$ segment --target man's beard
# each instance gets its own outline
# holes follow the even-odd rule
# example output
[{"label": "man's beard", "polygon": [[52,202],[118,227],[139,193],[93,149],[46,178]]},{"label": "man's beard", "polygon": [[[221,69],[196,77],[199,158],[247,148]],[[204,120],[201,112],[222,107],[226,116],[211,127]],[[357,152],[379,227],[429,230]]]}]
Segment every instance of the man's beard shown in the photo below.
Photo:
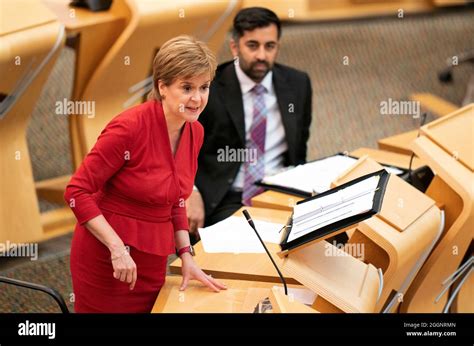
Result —
[{"label": "man's beard", "polygon": [[[247,66],[241,69],[253,80],[256,81],[261,81],[270,70],[272,66],[266,61],[256,61]],[[265,70],[256,69],[257,64],[264,64],[266,68]]]}]

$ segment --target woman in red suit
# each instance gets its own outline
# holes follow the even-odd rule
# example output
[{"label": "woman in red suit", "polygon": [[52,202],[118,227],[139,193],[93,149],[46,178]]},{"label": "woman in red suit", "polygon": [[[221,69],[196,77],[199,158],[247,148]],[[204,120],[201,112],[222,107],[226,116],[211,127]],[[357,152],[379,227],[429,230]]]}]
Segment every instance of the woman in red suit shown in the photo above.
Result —
[{"label": "woman in red suit", "polygon": [[197,279],[216,292],[226,287],[198,268],[191,255],[185,201],[192,192],[199,151],[203,141],[203,128],[196,120],[207,104],[210,82],[214,76],[216,65],[215,58],[206,45],[188,36],[181,36],[164,43],[154,60],[153,73],[154,89],[147,102],[127,110],[115,117],[102,132],[94,146],[72,178],[66,189],[65,198],[78,220],[71,245],[71,268],[76,312],[150,312],[165,280],[167,257],[177,249],[182,261],[182,280],[181,289],[185,289],[190,279]]}]

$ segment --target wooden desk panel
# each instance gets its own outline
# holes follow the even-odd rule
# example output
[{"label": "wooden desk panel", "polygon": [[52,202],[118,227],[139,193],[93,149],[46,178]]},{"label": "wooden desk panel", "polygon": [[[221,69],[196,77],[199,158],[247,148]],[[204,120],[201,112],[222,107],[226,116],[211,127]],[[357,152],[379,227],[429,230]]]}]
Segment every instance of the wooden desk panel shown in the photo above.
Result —
[{"label": "wooden desk panel", "polygon": [[57,17],[60,22],[65,26],[68,33],[79,33],[86,28],[93,26],[105,24],[112,22],[118,19],[125,19],[126,15],[125,7],[123,7],[120,3],[125,1],[114,1],[109,10],[96,12],[84,8],[69,6],[70,0],[43,0],[43,2]]},{"label": "wooden desk panel", "polygon": [[463,165],[474,172],[474,104],[470,104],[449,115],[428,124],[421,129],[421,132],[442,148],[456,159],[460,161]]},{"label": "wooden desk panel", "polygon": [[[19,14],[15,11],[24,9],[25,2],[2,1],[1,5],[0,30],[1,41],[0,50],[0,70],[8,73],[3,73],[0,82],[0,90],[7,93],[10,101],[5,104],[0,116],[0,243],[7,241],[14,243],[37,242],[44,239],[45,230],[41,228],[41,221],[34,184],[34,180],[26,138],[28,125],[34,108],[41,93],[45,83],[64,44],[64,31],[58,22],[51,20],[51,13],[39,2],[30,2],[29,14],[17,20]],[[21,57],[21,66],[15,64],[17,57]],[[3,17],[10,14],[8,18]]]},{"label": "wooden desk panel", "polygon": [[[408,169],[410,161],[411,154],[404,154],[398,153],[391,151],[369,148],[362,147],[351,152],[349,155],[359,158],[365,155],[367,155],[371,158],[379,163],[384,165],[395,166],[404,169]],[[412,165],[412,169],[417,169],[425,164],[418,158],[415,156]]]},{"label": "wooden desk panel", "polygon": [[411,144],[416,138],[418,133],[418,129],[410,131],[388,137],[378,140],[378,147],[382,150],[391,151],[397,153],[408,155],[412,155]]},{"label": "wooden desk panel", "polygon": [[[437,96],[433,94],[427,93],[416,93],[411,95],[410,96],[410,100],[416,101],[420,103],[422,109],[427,111],[439,117],[449,114],[457,110],[460,107],[456,105]],[[451,2],[454,0],[448,0]]]},{"label": "wooden desk panel", "polygon": [[27,0],[16,0],[14,6],[10,6],[10,4],[2,3],[0,5],[1,12],[0,15],[0,36],[11,34],[19,31],[23,31],[56,22],[56,17],[51,11],[40,2]]},{"label": "wooden desk panel", "polygon": [[268,190],[252,198],[252,205],[253,207],[273,209],[278,210],[289,211],[293,211],[293,206],[298,202],[302,200],[303,198],[288,194],[274,191]]}]

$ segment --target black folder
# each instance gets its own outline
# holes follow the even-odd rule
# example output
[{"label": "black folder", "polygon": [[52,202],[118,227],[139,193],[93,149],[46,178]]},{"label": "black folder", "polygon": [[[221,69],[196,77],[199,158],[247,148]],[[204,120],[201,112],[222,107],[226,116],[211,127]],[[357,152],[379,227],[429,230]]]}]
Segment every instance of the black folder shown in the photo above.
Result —
[{"label": "black folder", "polygon": [[291,216],[281,232],[283,232],[280,245],[282,250],[291,250],[308,243],[311,242],[323,240],[331,236],[338,234],[343,229],[369,218],[379,212],[383,202],[383,198],[390,174],[385,169],[365,175],[339,186],[318,195],[308,198],[297,203],[297,205],[332,194],[336,193],[340,190],[374,176],[380,176],[374,196],[372,208],[366,212],[351,216],[328,225],[324,226],[293,240],[288,242],[288,239],[292,229],[293,221],[293,215]]},{"label": "black folder", "polygon": [[[269,184],[265,183],[262,181],[257,181],[255,184],[264,188],[267,190],[270,190],[279,192],[293,195],[299,197],[305,198],[312,197],[312,193],[294,188],[289,187],[281,185]],[[338,153],[335,155],[331,155],[321,158],[307,162],[310,163],[322,160],[336,155],[345,156],[358,160],[359,158],[350,155],[346,155],[342,153]],[[399,175],[406,174],[407,170],[400,167],[389,165],[383,165],[381,166],[393,168],[403,171]],[[317,196],[321,194],[316,194]]]}]

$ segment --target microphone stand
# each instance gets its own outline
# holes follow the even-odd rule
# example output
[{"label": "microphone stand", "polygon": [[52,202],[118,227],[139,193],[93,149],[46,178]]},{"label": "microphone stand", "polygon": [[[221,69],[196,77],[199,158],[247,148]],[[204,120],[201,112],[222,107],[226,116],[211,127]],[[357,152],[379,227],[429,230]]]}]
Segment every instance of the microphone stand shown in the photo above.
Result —
[{"label": "microphone stand", "polygon": [[277,271],[282,282],[283,283],[285,295],[288,295],[287,285],[285,280],[283,276],[275,262],[272,257],[270,253],[260,236],[250,215],[247,210],[243,210],[243,213],[245,217],[249,224],[255,232],[257,236],[274,266]]}]

